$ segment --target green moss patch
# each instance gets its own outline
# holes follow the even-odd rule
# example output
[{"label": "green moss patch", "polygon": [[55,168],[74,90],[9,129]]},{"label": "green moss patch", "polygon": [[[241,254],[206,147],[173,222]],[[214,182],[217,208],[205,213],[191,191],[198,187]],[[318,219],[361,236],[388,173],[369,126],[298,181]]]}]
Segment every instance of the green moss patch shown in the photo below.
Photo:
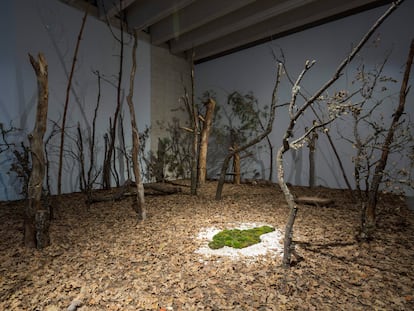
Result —
[{"label": "green moss patch", "polygon": [[255,244],[260,243],[260,235],[272,232],[276,229],[269,226],[262,226],[259,227],[243,230],[238,229],[224,230],[218,233],[214,236],[212,241],[208,244],[211,249],[218,249],[227,246],[232,247],[238,249],[244,248]]}]

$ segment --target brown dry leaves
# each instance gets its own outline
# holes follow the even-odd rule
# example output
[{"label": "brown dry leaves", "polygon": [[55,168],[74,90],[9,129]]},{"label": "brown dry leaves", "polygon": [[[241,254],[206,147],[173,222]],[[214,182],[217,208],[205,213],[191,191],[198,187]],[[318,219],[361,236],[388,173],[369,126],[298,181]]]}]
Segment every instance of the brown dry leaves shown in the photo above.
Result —
[{"label": "brown dry leaves", "polygon": [[22,202],[3,202],[0,209],[1,230],[0,277],[0,310],[65,310],[71,305],[82,304],[77,310],[157,310],[170,307],[175,310],[414,310],[414,217],[397,198],[384,197],[380,203],[377,239],[369,244],[358,244],[354,239],[359,223],[359,211],[346,192],[338,190],[318,189],[312,193],[309,189],[296,187],[295,192],[299,195],[318,195],[335,199],[336,205],[326,208],[301,205],[294,231],[297,251],[304,258],[288,271],[281,268],[281,257],[268,255],[251,262],[226,258],[206,258],[194,253],[201,243],[196,237],[201,229],[211,226],[222,227],[235,222],[257,222],[271,224],[283,231],[287,215],[287,207],[278,188],[274,186],[225,185],[224,198],[221,202],[214,201],[215,183],[208,183],[199,197],[192,197],[186,192],[172,196],[147,197],[148,221],[138,223],[129,198],[119,202],[105,202],[93,204],[89,209],[83,204],[83,197],[79,194],[66,195],[58,208],[51,229],[52,245],[43,251],[25,249],[22,245]]}]

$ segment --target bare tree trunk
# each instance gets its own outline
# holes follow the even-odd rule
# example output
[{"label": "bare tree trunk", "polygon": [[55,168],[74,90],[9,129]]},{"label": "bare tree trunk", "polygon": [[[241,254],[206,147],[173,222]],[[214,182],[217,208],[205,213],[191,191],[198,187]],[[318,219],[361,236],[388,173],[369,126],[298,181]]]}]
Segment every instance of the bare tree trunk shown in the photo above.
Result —
[{"label": "bare tree trunk", "polygon": [[[288,187],[284,178],[284,167],[283,156],[291,147],[289,140],[293,135],[292,134],[297,120],[303,112],[299,109],[295,114],[296,101],[300,86],[299,86],[305,74],[314,64],[314,62],[307,61],[304,68],[293,85],[291,99],[289,106],[289,112],[290,122],[288,127],[286,130],[282,139],[282,144],[278,150],[277,155],[278,181],[280,187],[284,195],[289,208],[289,215],[285,230],[284,245],[284,251],[282,264],[286,268],[290,266],[291,258],[291,254],[294,253],[293,234],[293,228],[298,209],[293,196]],[[306,133],[311,134],[314,129],[313,126],[310,130],[306,129]],[[305,134],[300,139],[302,140],[308,136]]]},{"label": "bare tree trunk", "polygon": [[108,162],[107,157],[108,157],[109,139],[110,139],[108,133],[105,133],[104,136],[104,157],[102,167],[102,189],[105,189],[106,185],[110,184],[110,172],[106,172],[106,170],[110,170],[110,167],[107,166]]},{"label": "bare tree trunk", "polygon": [[[121,143],[121,147],[124,159],[125,159],[127,174],[127,178],[128,180],[131,179],[130,172],[130,160],[128,157],[128,155],[125,142],[125,136],[123,122],[123,118],[121,115],[121,122],[122,126],[120,126]],[[122,170],[121,171],[122,173]]]},{"label": "bare tree trunk", "polygon": [[199,119],[198,110],[195,103],[194,75],[194,54],[191,61],[191,103],[192,107],[193,125],[193,142],[192,151],[191,174],[191,195],[197,195],[198,183],[197,172],[198,174],[198,163],[199,141]]},{"label": "bare tree trunk", "polygon": [[48,106],[48,72],[47,63],[43,55],[39,53],[37,62],[29,53],[30,62],[35,71],[37,77],[38,91],[38,102],[35,127],[29,137],[31,149],[32,165],[32,170],[29,181],[28,192],[28,198],[25,210],[24,235],[24,242],[26,247],[36,248],[44,248],[50,244],[49,231],[49,210],[43,208],[41,200],[44,176],[45,178],[45,162],[43,138],[46,130]]},{"label": "bare tree trunk", "polygon": [[87,15],[87,11],[85,11],[78,37],[75,49],[70,73],[66,91],[66,97],[62,121],[61,132],[61,138],[59,154],[59,163],[58,172],[57,191],[59,196],[61,194],[62,180],[63,153],[64,145],[65,133],[65,129],[66,119],[68,107],[73,76],[75,69],[75,65],[77,60],[77,56],[79,48],[82,35],[86,21]]},{"label": "bare tree trunk", "polygon": [[207,161],[208,141],[211,129],[212,119],[213,119],[214,111],[216,103],[213,99],[209,98],[209,99],[205,104],[206,110],[203,122],[203,127],[201,131],[200,142],[198,168],[198,181],[199,185],[205,184],[206,179],[206,175],[207,169],[206,165]]},{"label": "bare tree trunk", "polygon": [[133,171],[134,173],[137,191],[136,204],[136,210],[138,214],[138,220],[146,220],[146,213],[144,195],[144,189],[141,177],[140,170],[140,164],[138,160],[139,146],[139,134],[136,121],[135,112],[133,101],[133,96],[134,82],[137,64],[136,59],[137,41],[137,34],[135,29],[134,32],[134,42],[132,52],[132,67],[130,75],[130,86],[129,93],[127,97],[131,121],[132,135],[133,146],[132,151],[132,155]]},{"label": "bare tree trunk", "polygon": [[273,163],[274,159],[273,150],[273,146],[270,140],[269,136],[266,136],[266,138],[269,148],[270,155],[269,160],[269,174],[268,179],[270,183],[272,181],[273,173]]},{"label": "bare tree trunk", "polygon": [[[108,190],[111,186],[111,163],[113,154],[115,151],[116,129],[118,119],[121,106],[121,95],[122,89],[121,91],[123,68],[124,42],[123,23],[122,17],[120,20],[120,41],[119,39],[120,47],[120,61],[118,77],[117,94],[117,102],[113,120],[113,124],[110,127],[110,137],[107,156],[104,162],[103,169],[103,188]],[[116,173],[116,167],[115,170]]]},{"label": "bare tree trunk", "polygon": [[[240,153],[238,152],[234,154],[233,159],[233,171],[234,169],[233,182],[234,184],[239,185],[241,182],[241,173],[240,164],[241,166],[240,159]],[[234,149],[236,149],[239,147],[236,145],[234,145]]]},{"label": "bare tree trunk", "polygon": [[83,138],[80,126],[80,124],[78,121],[77,126],[78,139],[77,141],[79,156],[78,154],[79,159],[80,171],[79,178],[80,192],[84,192],[87,186],[86,183],[86,178],[85,163],[84,159],[85,159],[83,143]]},{"label": "bare tree trunk", "polygon": [[[86,188],[87,202],[90,202],[93,185],[98,175],[92,176],[93,170],[95,166],[95,143],[96,127],[96,123],[97,115],[100,103],[101,93],[101,77],[99,71],[96,72],[98,79],[98,91],[96,105],[94,110],[94,114],[92,122],[92,133],[90,133],[89,142],[89,154],[90,158],[89,161],[89,168],[87,174],[87,183]],[[105,153],[106,155],[106,150]]]},{"label": "bare tree trunk", "polygon": [[[347,186],[348,190],[350,190],[350,193],[352,193],[352,189],[351,185],[349,181],[346,173],[341,159],[330,134],[329,135],[329,131],[325,130],[327,131],[323,131],[326,136],[331,147],[337,160],[338,164],[342,174],[344,181]],[[317,113],[313,107],[311,107],[311,108],[319,123],[323,123],[323,121],[319,115]]]},{"label": "bare tree trunk", "polygon": [[[315,156],[316,146],[316,142],[318,138],[318,134],[314,132],[310,135],[310,136],[308,144],[309,150],[309,187],[314,189],[315,185]],[[315,120],[314,122],[314,126],[316,124]]]},{"label": "bare tree trunk", "polygon": [[293,228],[297,213],[298,209],[293,196],[288,187],[284,179],[284,175],[283,158],[284,147],[282,146],[277,153],[278,180],[278,182],[280,187],[285,196],[289,209],[289,214],[288,219],[285,230],[284,243],[284,249],[283,260],[282,262],[284,267],[289,267],[291,260],[291,255],[294,250],[294,245],[292,244],[293,234]]},{"label": "bare tree trunk", "polygon": [[185,95],[181,98],[184,102],[186,110],[188,114],[192,129],[187,129],[193,134],[191,153],[191,195],[197,195],[198,183],[198,176],[197,178],[198,170],[199,148],[199,113],[197,107],[195,103],[194,76],[194,52],[191,59],[191,99],[187,92],[187,88],[184,86]]},{"label": "bare tree trunk", "polygon": [[376,210],[379,186],[382,180],[384,170],[387,164],[388,156],[390,151],[390,147],[394,139],[394,134],[399,125],[399,120],[404,112],[404,109],[406,100],[406,96],[408,92],[408,83],[414,56],[414,39],[411,43],[408,57],[406,63],[404,75],[401,86],[399,97],[399,104],[393,116],[393,119],[382,147],[382,153],[380,158],[376,165],[370,189],[368,195],[368,200],[365,212],[364,222],[362,230],[363,238],[371,238],[373,232],[375,228],[376,218]]}]

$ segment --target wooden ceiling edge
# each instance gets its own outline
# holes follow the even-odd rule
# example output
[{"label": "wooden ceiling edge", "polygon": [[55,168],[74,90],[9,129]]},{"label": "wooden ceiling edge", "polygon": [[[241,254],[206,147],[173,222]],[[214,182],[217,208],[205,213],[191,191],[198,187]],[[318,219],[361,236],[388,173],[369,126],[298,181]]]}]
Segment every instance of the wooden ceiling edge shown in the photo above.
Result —
[{"label": "wooden ceiling edge", "polygon": [[[203,56],[199,58],[195,55],[194,63],[199,64],[213,60],[217,58],[232,54],[258,45],[273,41],[277,39],[315,27],[344,18],[389,4],[393,2],[393,0],[379,0],[381,1],[365,4],[360,7],[352,9],[315,21],[293,28],[292,29],[271,35],[266,36],[248,43],[243,43],[234,47],[225,49],[219,52],[213,52],[209,55]],[[194,47],[195,50],[197,47]],[[188,54],[188,51],[185,52]]]}]

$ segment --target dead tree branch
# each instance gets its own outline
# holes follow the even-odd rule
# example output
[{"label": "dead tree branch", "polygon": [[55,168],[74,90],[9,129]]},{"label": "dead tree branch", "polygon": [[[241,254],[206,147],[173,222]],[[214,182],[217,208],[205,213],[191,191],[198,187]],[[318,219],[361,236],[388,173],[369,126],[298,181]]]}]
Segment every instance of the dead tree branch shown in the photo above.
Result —
[{"label": "dead tree branch", "polygon": [[375,167],[373,178],[368,195],[368,200],[365,212],[365,216],[363,224],[362,233],[364,238],[370,238],[375,227],[376,217],[376,207],[377,203],[379,186],[382,180],[390,151],[390,147],[394,139],[394,134],[399,124],[399,118],[403,115],[406,101],[406,97],[410,89],[408,83],[414,56],[414,38],[411,42],[410,48],[406,63],[405,70],[401,86],[399,97],[399,104],[393,116],[392,122],[390,126],[384,142],[382,146],[382,151],[381,156]]},{"label": "dead tree branch", "polygon": [[127,97],[127,100],[129,108],[131,122],[132,134],[132,140],[133,144],[132,153],[133,173],[134,172],[137,194],[135,202],[136,206],[136,210],[138,215],[139,220],[146,220],[146,213],[144,195],[144,189],[141,177],[140,170],[140,164],[138,160],[139,152],[139,134],[136,121],[134,105],[133,103],[134,85],[135,76],[137,64],[136,58],[137,44],[137,33],[135,29],[133,35],[134,37],[134,42],[132,52],[132,66],[130,76],[130,86],[129,93]]},{"label": "dead tree branch", "polygon": [[66,96],[63,115],[62,121],[61,132],[61,139],[59,155],[58,179],[57,186],[57,190],[59,196],[61,194],[62,182],[62,177],[63,155],[64,146],[65,132],[66,120],[69,102],[71,86],[76,64],[77,58],[78,53],[81,40],[88,13],[85,11],[83,18],[76,45],[73,58],[72,65],[68,81],[66,92]]}]

